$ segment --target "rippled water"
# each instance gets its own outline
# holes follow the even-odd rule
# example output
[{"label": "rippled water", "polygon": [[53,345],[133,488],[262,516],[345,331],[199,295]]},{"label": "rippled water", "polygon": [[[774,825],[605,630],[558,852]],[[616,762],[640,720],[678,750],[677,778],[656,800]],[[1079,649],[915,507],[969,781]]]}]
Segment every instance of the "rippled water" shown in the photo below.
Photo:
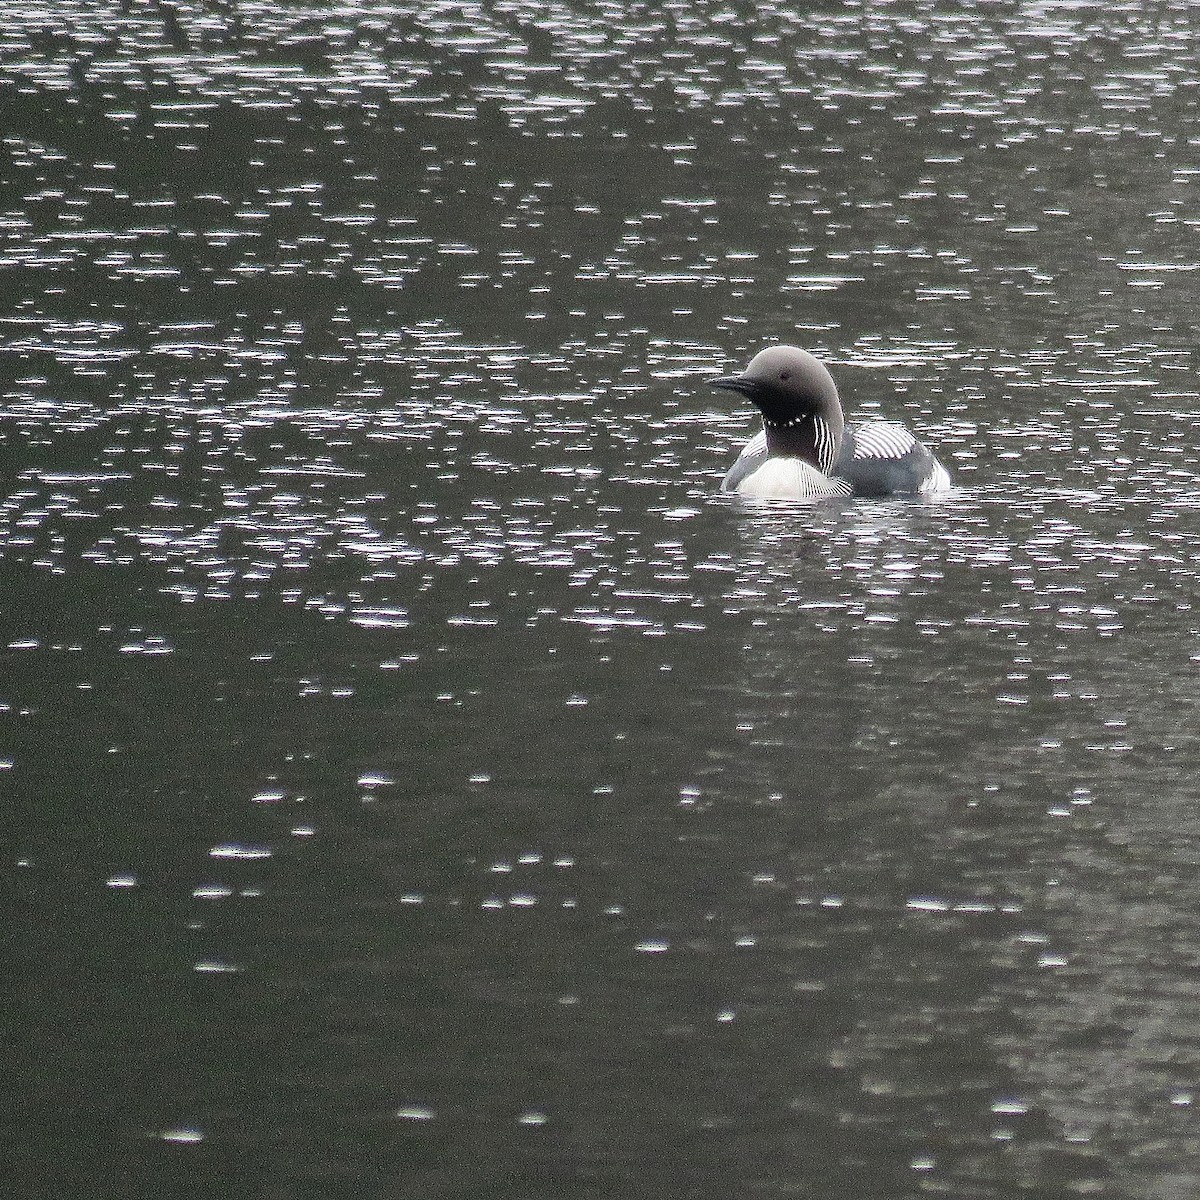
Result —
[{"label": "rippled water", "polygon": [[[1185,1197],[1200,1189],[1196,784],[1196,582],[1200,575],[1195,186],[1200,167],[1196,9],[1179,3],[757,3],[80,3],[8,4],[0,34],[5,163],[0,176],[0,575],[4,585],[0,768],[21,1019],[5,1035],[19,1102],[5,1132],[22,1195],[332,1197]],[[777,339],[806,345],[829,361],[851,412],[902,417],[952,466],[959,487],[943,501],[750,506],[716,495],[720,476],[753,426],[750,412],[703,382]]]}]

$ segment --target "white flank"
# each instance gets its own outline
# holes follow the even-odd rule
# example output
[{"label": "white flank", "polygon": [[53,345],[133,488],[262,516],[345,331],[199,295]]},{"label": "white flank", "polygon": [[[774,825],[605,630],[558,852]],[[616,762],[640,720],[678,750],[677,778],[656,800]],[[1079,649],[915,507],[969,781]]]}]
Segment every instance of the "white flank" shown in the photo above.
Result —
[{"label": "white flank", "polygon": [[951,478],[947,470],[939,463],[935,463],[934,467],[930,474],[918,487],[918,492],[922,494],[930,494],[945,491],[951,489]]},{"label": "white flank", "polygon": [[849,495],[852,489],[843,479],[825,476],[805,460],[792,457],[772,457],[738,484],[736,493],[746,498],[765,500],[805,500],[830,496]]},{"label": "white flank", "polygon": [[767,444],[765,430],[761,430],[746,443],[739,455],[739,459],[756,454],[765,453]]}]

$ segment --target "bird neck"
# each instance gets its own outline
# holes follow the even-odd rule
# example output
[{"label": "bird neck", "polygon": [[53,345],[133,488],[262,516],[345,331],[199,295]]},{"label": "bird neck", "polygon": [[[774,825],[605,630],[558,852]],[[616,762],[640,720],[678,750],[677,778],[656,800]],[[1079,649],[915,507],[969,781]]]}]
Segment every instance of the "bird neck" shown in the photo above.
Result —
[{"label": "bird neck", "polygon": [[841,445],[844,423],[840,416],[808,414],[785,422],[771,421],[763,418],[768,452],[773,455],[801,458],[826,475],[831,475]]}]

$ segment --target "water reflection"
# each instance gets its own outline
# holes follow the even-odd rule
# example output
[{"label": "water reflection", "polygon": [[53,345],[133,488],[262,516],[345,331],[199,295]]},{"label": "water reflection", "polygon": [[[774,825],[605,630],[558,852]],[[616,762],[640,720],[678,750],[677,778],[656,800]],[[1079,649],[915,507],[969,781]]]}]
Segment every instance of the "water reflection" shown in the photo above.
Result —
[{"label": "water reflection", "polygon": [[[1191,10],[1183,3],[780,6],[774,3],[419,5],[98,5],[10,6],[0,38],[8,169],[0,183],[0,271],[12,284],[0,320],[0,570],[5,581],[3,755],[12,891],[21,912],[14,987],[30,1013],[15,1061],[23,1110],[9,1137],[28,1193],[93,1194],[101,1172],[138,1194],[193,1188],[291,1197],[487,1190],[498,1195],[722,1194],[1175,1196],[1194,1189],[1196,1058],[1188,907],[1193,831],[1197,427],[1189,203],[1195,174]],[[752,418],[702,383],[774,339],[802,343],[836,366],[850,415],[894,414],[940,449],[961,487],[938,503],[751,507],[714,493]]]}]

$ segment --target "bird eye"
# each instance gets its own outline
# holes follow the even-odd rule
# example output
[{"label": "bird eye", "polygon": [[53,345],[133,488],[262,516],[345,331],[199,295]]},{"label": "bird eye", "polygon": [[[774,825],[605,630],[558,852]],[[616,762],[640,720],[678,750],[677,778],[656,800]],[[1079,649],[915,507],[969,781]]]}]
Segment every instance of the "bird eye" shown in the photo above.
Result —
[{"label": "bird eye", "polygon": [[789,380],[791,376],[791,371],[785,370],[780,372],[780,376],[781,381],[785,381]]}]

